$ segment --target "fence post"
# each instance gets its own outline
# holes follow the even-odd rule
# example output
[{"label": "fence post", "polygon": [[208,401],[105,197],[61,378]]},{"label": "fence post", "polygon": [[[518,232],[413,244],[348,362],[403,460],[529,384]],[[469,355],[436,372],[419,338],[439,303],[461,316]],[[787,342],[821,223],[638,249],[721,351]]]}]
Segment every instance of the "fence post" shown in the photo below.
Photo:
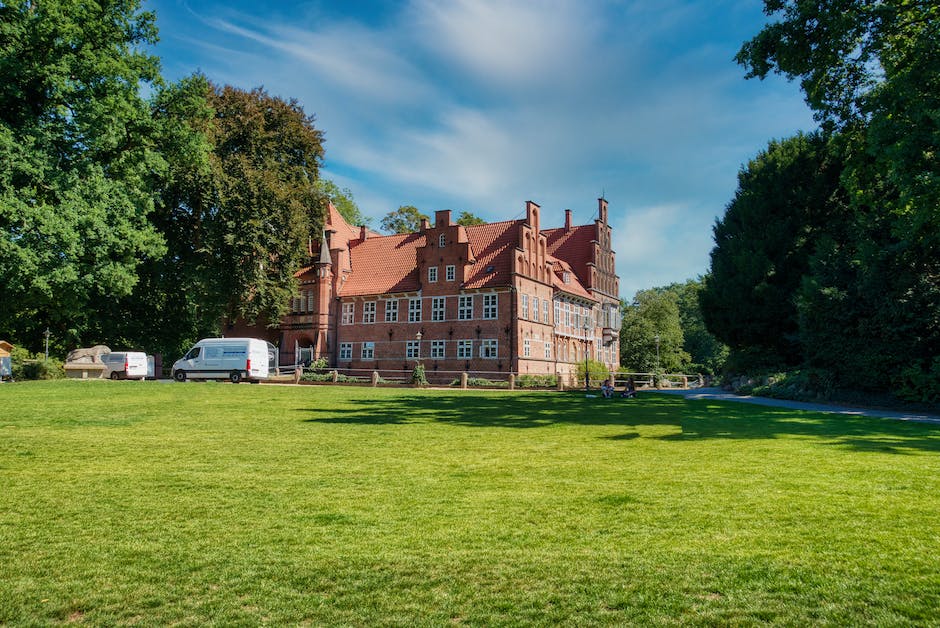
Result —
[{"label": "fence post", "polygon": [[334,383],[334,384],[338,382],[338,370],[334,369],[332,372],[332,383]]},{"label": "fence post", "polygon": [[377,387],[379,379],[379,375],[378,371],[373,371],[372,374],[371,379],[371,383],[372,387]]},{"label": "fence post", "polygon": [[462,372],[460,376],[460,385],[461,389],[466,389],[468,384],[468,375],[466,372]]},{"label": "fence post", "polygon": [[514,390],[515,388],[515,374],[510,372],[508,382],[509,386],[509,390]]},{"label": "fence post", "polygon": [[556,373],[557,385],[557,390],[560,391],[564,391],[565,389],[564,383],[562,375],[559,372],[557,375]]}]

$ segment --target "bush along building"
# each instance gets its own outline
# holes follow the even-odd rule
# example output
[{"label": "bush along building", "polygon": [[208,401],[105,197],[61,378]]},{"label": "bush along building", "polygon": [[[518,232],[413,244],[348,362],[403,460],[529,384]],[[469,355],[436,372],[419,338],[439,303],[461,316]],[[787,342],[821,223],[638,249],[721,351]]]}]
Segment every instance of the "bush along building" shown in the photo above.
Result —
[{"label": "bush along building", "polygon": [[281,356],[308,359],[325,358],[331,367],[350,370],[407,371],[420,361],[429,374],[450,372],[572,375],[588,356],[615,370],[619,364],[620,300],[606,199],[599,199],[597,217],[592,224],[572,226],[570,210],[566,210],[564,227],[547,230],[541,227],[541,207],[527,201],[524,219],[471,226],[454,224],[450,210],[437,211],[432,225],[426,219],[418,232],[385,236],[350,225],[330,206],[322,239],[312,248],[311,264],[298,272],[299,294],[274,334],[280,336]]}]

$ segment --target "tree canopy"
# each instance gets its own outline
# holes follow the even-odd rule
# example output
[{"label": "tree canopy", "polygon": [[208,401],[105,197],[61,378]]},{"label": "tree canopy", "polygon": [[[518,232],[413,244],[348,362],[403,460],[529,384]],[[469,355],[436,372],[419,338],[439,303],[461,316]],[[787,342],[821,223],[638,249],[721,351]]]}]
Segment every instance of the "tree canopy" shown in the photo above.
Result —
[{"label": "tree canopy", "polygon": [[[819,2],[765,0],[765,11],[773,20],[741,48],[737,58],[750,76],[762,78],[773,71],[800,81],[808,103],[820,121],[829,153],[843,162],[840,181],[847,208],[844,220],[834,221],[816,241],[798,289],[793,293],[805,363],[832,372],[838,385],[860,388],[904,387],[912,397],[940,398],[934,374],[940,370],[940,166],[936,158],[940,151],[940,5],[931,0],[826,0]],[[795,188],[814,179],[792,179]]]},{"label": "tree canopy", "polygon": [[325,200],[332,203],[336,209],[350,225],[356,226],[367,225],[371,222],[370,218],[364,216],[355,201],[353,193],[349,188],[340,189],[336,183],[328,179],[320,178],[317,182],[317,189],[323,195]]},{"label": "tree canopy", "polygon": [[381,220],[381,228],[387,232],[391,233],[400,234],[416,232],[420,229],[421,220],[425,219],[429,220],[429,216],[419,211],[416,207],[409,205],[403,205],[396,210],[389,213]]},{"label": "tree canopy", "polygon": [[159,83],[159,60],[142,49],[157,40],[153,13],[141,12],[138,0],[101,3],[77,3],[53,0],[38,3],[21,0],[0,3],[0,262],[0,283],[3,287],[4,312],[0,320],[0,332],[36,344],[48,325],[56,338],[73,343],[88,331],[91,315],[113,297],[130,294],[137,282],[137,270],[146,260],[161,257],[166,250],[162,238],[148,219],[154,205],[154,180],[165,172],[165,163],[155,146],[155,133],[146,101],[140,95],[141,86]]},{"label": "tree canopy", "polygon": [[469,212],[465,211],[461,211],[457,219],[456,223],[463,226],[469,226],[485,224],[485,220]]}]

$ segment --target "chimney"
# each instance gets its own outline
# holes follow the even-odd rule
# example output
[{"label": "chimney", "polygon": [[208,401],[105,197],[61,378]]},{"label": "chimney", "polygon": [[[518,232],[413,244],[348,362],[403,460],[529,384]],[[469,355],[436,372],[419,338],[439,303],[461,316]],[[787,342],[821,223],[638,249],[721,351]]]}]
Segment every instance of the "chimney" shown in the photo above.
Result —
[{"label": "chimney", "polygon": [[447,227],[452,225],[451,210],[437,210],[435,213],[435,222],[436,228],[440,228]]},{"label": "chimney", "polygon": [[430,227],[429,219],[427,218],[422,218],[420,224],[420,231],[425,231],[429,229]]},{"label": "chimney", "polygon": [[360,240],[364,241],[367,239],[368,235],[368,231],[366,226],[361,224],[360,229]]},{"label": "chimney", "polygon": [[569,209],[565,209],[565,232],[570,232],[572,227],[571,221],[571,217],[572,211]]}]

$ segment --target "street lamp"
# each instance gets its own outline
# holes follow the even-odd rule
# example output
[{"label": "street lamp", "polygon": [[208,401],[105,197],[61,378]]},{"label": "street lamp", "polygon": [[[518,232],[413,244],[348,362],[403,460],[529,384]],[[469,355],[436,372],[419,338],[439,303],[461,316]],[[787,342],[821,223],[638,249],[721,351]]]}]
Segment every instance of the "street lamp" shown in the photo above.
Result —
[{"label": "street lamp", "polygon": [[49,331],[48,326],[44,333],[45,339],[45,360],[48,361],[49,357],[49,338],[51,334],[50,329]]},{"label": "street lamp", "polygon": [[588,360],[589,356],[588,343],[588,333],[591,328],[591,321],[586,317],[583,324],[584,336],[585,372],[585,392],[589,391],[589,367]]},{"label": "street lamp", "polygon": [[416,334],[416,339],[418,344],[416,352],[416,363],[420,358],[420,344],[422,337],[422,332],[419,330]]},{"label": "street lamp", "polygon": [[[661,338],[659,334],[655,334],[654,338],[656,346],[656,376],[658,376],[658,372],[660,369],[660,342]],[[657,384],[658,387],[658,381]]]}]

